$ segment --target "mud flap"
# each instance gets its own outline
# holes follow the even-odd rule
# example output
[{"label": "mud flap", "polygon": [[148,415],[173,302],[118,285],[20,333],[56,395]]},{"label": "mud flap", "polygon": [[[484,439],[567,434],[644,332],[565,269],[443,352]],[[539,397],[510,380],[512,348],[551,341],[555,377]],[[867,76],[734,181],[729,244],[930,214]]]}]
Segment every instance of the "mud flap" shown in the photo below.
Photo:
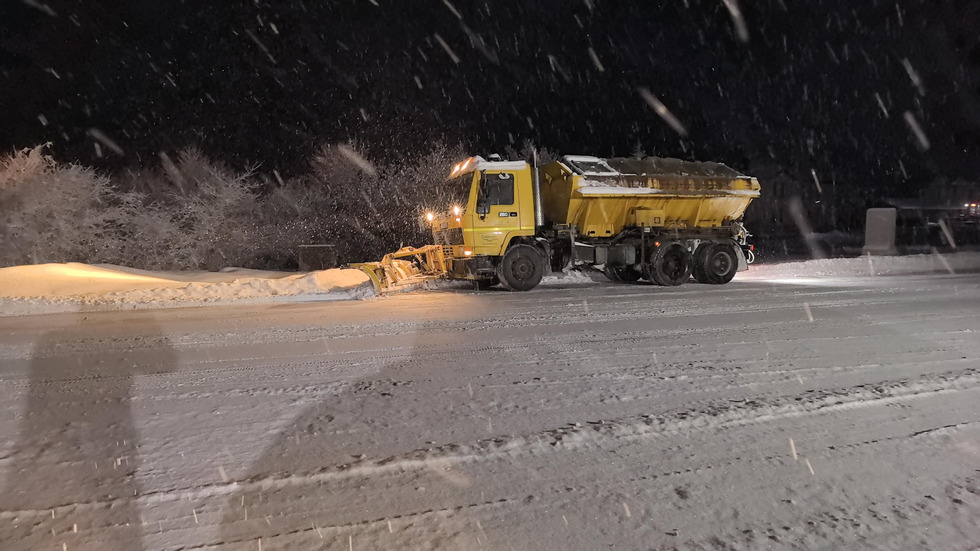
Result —
[{"label": "mud flap", "polygon": [[744,252],[741,246],[736,245],[732,248],[734,248],[737,258],[737,271],[744,271],[748,269],[748,263]]}]

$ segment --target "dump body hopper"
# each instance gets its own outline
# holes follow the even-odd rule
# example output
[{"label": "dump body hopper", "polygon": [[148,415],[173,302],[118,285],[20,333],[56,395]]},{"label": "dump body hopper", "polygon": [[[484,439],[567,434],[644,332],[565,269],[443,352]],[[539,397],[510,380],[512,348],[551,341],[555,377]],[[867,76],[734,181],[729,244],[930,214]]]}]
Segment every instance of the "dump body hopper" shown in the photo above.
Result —
[{"label": "dump body hopper", "polygon": [[643,159],[621,158],[604,159],[581,156],[568,156],[542,167],[541,192],[545,220],[553,224],[576,226],[579,235],[598,238],[615,236],[628,227],[645,227],[686,230],[722,227],[740,219],[753,199],[759,196],[760,187],[757,180],[718,163],[693,162],[676,159],[648,157]]}]

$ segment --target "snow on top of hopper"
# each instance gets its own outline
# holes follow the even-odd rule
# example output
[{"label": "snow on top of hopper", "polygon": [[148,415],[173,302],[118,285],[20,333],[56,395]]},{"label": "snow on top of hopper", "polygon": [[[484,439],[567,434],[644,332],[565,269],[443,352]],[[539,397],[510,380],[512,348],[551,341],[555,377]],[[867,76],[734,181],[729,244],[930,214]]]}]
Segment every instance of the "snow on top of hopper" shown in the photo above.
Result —
[{"label": "snow on top of hopper", "polygon": [[625,175],[648,176],[683,176],[737,178],[746,176],[723,164],[715,162],[706,162],[686,161],[674,158],[645,157],[641,159],[637,158],[609,158],[605,159],[585,156],[564,156],[561,161],[578,174],[589,176],[612,176]]},{"label": "snow on top of hopper", "polygon": [[614,176],[622,174],[605,162],[605,160],[600,158],[588,156],[575,156],[569,155],[562,158],[564,163],[578,173],[583,175],[592,176]]}]

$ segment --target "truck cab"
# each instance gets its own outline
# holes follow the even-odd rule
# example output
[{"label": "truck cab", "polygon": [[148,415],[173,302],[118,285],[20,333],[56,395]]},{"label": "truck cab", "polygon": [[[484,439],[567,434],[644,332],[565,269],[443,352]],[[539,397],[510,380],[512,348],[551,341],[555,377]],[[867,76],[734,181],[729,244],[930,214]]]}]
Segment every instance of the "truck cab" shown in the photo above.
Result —
[{"label": "truck cab", "polygon": [[496,268],[507,249],[516,240],[533,239],[535,231],[534,201],[531,168],[525,161],[489,161],[477,155],[454,166],[447,184],[447,190],[453,204],[446,212],[427,214],[436,244],[442,246],[448,270],[453,277],[488,282],[497,279]]}]

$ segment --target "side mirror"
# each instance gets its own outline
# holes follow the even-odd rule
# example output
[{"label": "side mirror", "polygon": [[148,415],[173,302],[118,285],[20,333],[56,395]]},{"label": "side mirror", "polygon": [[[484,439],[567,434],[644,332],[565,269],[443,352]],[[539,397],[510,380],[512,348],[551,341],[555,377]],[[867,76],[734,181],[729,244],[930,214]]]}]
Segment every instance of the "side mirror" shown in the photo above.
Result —
[{"label": "side mirror", "polygon": [[490,211],[490,207],[489,202],[487,198],[481,195],[478,199],[478,202],[476,208],[476,213],[480,216],[481,220],[486,218]]},{"label": "side mirror", "polygon": [[484,220],[490,211],[490,202],[488,184],[485,172],[481,172],[477,198],[476,211],[477,215],[480,216],[481,220]]}]

